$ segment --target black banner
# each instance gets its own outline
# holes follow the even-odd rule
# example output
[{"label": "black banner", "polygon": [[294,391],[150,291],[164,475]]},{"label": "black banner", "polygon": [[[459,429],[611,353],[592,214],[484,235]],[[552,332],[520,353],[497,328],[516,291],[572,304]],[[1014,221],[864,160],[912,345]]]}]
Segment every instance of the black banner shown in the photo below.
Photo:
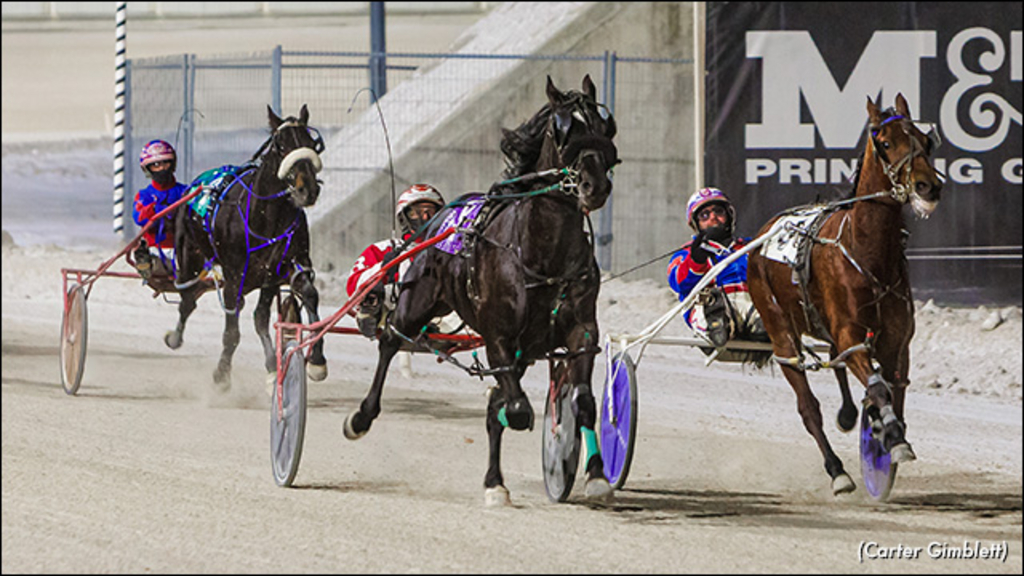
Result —
[{"label": "black banner", "polygon": [[739,233],[752,236],[770,217],[789,207],[848,195],[865,142],[867,98],[882,98],[883,107],[893,106],[897,92],[905,96],[916,121],[936,125],[944,143],[933,156],[936,168],[947,175],[940,204],[928,221],[906,216],[911,234],[908,251],[915,299],[933,298],[941,304],[1022,304],[1022,257],[1021,3],[877,3],[742,3],[712,2],[707,4],[705,184],[723,189],[737,205]]}]

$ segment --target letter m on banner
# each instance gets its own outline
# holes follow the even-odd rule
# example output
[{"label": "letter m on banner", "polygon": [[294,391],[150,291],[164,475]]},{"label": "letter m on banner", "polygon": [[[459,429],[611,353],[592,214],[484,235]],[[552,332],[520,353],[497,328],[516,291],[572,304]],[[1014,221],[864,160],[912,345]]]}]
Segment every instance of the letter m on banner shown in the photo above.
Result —
[{"label": "letter m on banner", "polygon": [[[936,57],[936,33],[932,31],[876,31],[842,89],[838,86],[808,31],[748,31],[746,35],[746,57],[762,59],[762,124],[746,124],[746,149],[769,148],[814,149],[816,125],[825,148],[854,148],[857,144],[866,122],[865,101],[868,96],[875,97],[881,92],[882,102],[893,102],[896,92],[903,92],[912,110],[920,110],[920,58]],[[801,94],[814,120],[814,124],[800,123]],[[864,116],[864,121],[851,121],[853,111]]]}]

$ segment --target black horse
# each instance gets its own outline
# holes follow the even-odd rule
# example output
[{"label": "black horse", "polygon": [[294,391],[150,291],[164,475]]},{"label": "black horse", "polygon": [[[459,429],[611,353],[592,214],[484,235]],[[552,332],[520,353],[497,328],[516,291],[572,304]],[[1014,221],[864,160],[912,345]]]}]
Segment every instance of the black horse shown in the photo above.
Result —
[{"label": "black horse", "polygon": [[[489,466],[484,480],[486,504],[501,505],[510,501],[500,468],[501,437],[506,426],[516,430],[532,429],[535,414],[519,382],[527,367],[540,358],[551,360],[551,381],[574,388],[575,408],[590,450],[587,464],[586,496],[601,499],[611,494],[593,432],[597,412],[590,384],[599,335],[595,312],[601,277],[593,252],[592,237],[584,229],[589,212],[603,206],[613,187],[608,172],[619,160],[612,140],[616,131],[613,117],[597,103],[594,83],[587,75],[582,82],[583,92],[560,92],[548,77],[546,91],[549,102],[537,114],[514,131],[504,130],[501,148],[509,165],[504,181],[491,188],[472,232],[465,234],[467,247],[454,255],[432,248],[415,257],[401,282],[397,304],[379,338],[379,360],[372,386],[359,408],[346,419],[343,430],[349,440],[363,436],[380,412],[380,399],[389,364],[398,350],[421,332],[431,319],[454,311],[485,340],[487,358],[498,385],[490,390],[485,422],[489,437]],[[433,220],[436,229],[452,208],[446,206]]]},{"label": "black horse", "polygon": [[[268,105],[270,136],[256,153],[253,162],[235,169],[232,181],[212,202],[203,215],[190,207],[179,209],[176,216],[175,241],[178,272],[176,286],[181,295],[178,326],[166,334],[165,341],[173,350],[181,346],[186,321],[196,306],[196,301],[209,287],[209,283],[199,281],[200,273],[218,263],[223,271],[222,293],[225,318],[222,354],[213,379],[224,388],[229,387],[232,356],[239,342],[238,316],[244,305],[244,296],[258,287],[261,296],[253,315],[256,331],[264,346],[266,370],[272,375],[276,373],[275,345],[269,333],[270,306],[286,283],[298,297],[312,322],[318,321],[318,292],[314,285],[314,272],[309,255],[309,231],[304,208],[315,204],[321,187],[316,176],[321,168],[319,153],[324,148],[319,134],[308,126],[309,112],[304,104],[298,117],[279,118]],[[309,374],[315,380],[323,380],[328,374],[321,341],[313,346]]]}]

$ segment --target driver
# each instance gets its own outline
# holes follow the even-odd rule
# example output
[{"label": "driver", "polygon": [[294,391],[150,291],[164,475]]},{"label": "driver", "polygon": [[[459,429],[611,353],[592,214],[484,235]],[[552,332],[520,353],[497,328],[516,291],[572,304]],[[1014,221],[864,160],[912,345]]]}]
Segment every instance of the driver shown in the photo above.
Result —
[{"label": "driver", "polygon": [[[716,188],[704,188],[692,194],[687,205],[687,221],[695,233],[692,240],[674,253],[668,267],[668,281],[671,288],[683,300],[690,294],[695,286],[712,267],[749,243],[750,238],[734,238],[736,213],[734,206],[722,191]],[[684,319],[693,330],[705,337],[717,348],[722,349],[731,338],[737,338],[767,341],[767,334],[749,295],[747,283],[747,255],[743,255],[727,266],[702,292],[697,304],[685,312]]]},{"label": "driver", "polygon": [[[140,227],[144,227],[156,214],[165,209],[181,198],[187,189],[186,185],[176,181],[175,173],[176,165],[176,152],[170,144],[158,139],[151,141],[144,146],[140,155],[140,168],[151,181],[150,185],[138,191],[135,198],[133,210],[133,219]],[[159,274],[169,274],[173,255],[174,235],[173,231],[174,213],[167,215],[147,230],[133,254],[137,269],[144,280],[148,280],[155,271]]]},{"label": "driver", "polygon": [[[445,201],[436,188],[427,184],[416,184],[400,194],[396,206],[396,216],[401,229],[401,242],[407,241],[445,205]],[[390,239],[385,239],[367,247],[353,265],[346,284],[347,293],[350,298],[372,277],[385,265],[395,258],[396,243]],[[374,290],[369,293],[360,304],[357,316],[357,322],[362,333],[370,338],[375,338],[378,323],[382,318],[381,311],[387,299],[383,291]],[[390,296],[398,279],[405,273],[411,263],[411,259],[406,259],[383,282]],[[423,242],[424,238],[422,233],[413,241],[412,246]]]}]

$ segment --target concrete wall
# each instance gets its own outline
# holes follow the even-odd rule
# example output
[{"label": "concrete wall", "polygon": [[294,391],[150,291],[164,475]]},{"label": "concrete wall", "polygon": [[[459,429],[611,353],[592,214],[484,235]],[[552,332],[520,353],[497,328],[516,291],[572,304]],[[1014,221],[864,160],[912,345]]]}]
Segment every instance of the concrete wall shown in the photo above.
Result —
[{"label": "concrete wall", "polygon": [[[381,99],[381,107],[393,147],[396,194],[417,181],[436,185],[449,201],[466,191],[485,190],[505,168],[499,149],[502,127],[514,128],[537,112],[546,101],[544,86],[548,74],[560,89],[578,89],[587,72],[601,89],[602,62],[570,60],[462,60],[450,58],[424,67]],[[616,169],[613,197],[613,271],[625,269],[681,243],[686,234],[683,211],[693,180],[693,69],[655,64],[619,64],[615,110],[620,133],[616,140],[624,164]],[[453,54],[537,54],[592,55],[614,50],[621,57],[692,58],[692,4],[583,2],[579,3],[504,3],[455,41]],[[314,264],[319,268],[347,270],[365,246],[390,235],[392,196],[387,153],[378,113],[374,107],[327,142],[322,179],[326,182],[320,201],[310,212]],[[647,276],[661,278],[663,264],[645,271]]]}]

